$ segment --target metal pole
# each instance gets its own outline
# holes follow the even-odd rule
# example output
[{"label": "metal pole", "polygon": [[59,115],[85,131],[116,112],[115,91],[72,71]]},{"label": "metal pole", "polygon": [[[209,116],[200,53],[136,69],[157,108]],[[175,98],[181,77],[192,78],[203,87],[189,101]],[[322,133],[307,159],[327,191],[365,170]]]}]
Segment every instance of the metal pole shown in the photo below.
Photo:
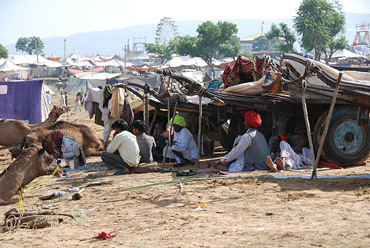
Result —
[{"label": "metal pole", "polygon": [[317,167],[321,154],[323,146],[327,133],[331,119],[334,108],[339,90],[340,83],[342,75],[342,73],[340,72],[336,83],[336,87],[334,92],[333,97],[331,104],[326,121],[323,133],[320,142],[314,165],[312,174],[311,179],[316,178],[317,178]]},{"label": "metal pole", "polygon": [[66,51],[66,39],[64,39],[64,58],[65,60],[67,56]]},{"label": "metal pole", "polygon": [[202,119],[202,97],[200,94],[199,99],[199,115],[198,119],[199,117],[198,124],[198,157],[197,168],[200,168],[200,157],[201,141],[201,135]]}]

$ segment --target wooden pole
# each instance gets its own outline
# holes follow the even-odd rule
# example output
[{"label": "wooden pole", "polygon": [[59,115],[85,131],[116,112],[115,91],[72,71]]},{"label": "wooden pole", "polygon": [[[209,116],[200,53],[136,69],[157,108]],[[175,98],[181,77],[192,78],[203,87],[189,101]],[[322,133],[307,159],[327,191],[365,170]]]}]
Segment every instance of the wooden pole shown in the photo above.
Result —
[{"label": "wooden pole", "polygon": [[320,159],[321,154],[323,146],[327,133],[331,119],[334,108],[339,90],[340,83],[342,75],[342,72],[340,72],[336,83],[336,87],[334,92],[331,104],[326,121],[324,129],[320,142],[314,165],[312,174],[311,179],[316,178],[317,178],[317,166]]},{"label": "wooden pole", "polygon": [[[173,115],[170,127],[170,131],[168,135],[168,140],[167,144],[165,148],[165,151],[163,155],[163,159],[162,163],[161,172],[164,172],[164,165],[166,158],[167,152],[168,154],[168,149],[171,144],[170,145],[172,131],[173,129],[174,117],[175,119],[177,109],[178,101],[178,99],[176,99],[175,104]],[[169,102],[168,105],[168,112],[170,112],[169,106]],[[168,119],[169,121],[171,120],[169,119]]]},{"label": "wooden pole", "polygon": [[303,92],[301,97],[302,99],[302,104],[304,115],[305,122],[307,134],[307,137],[308,139],[311,152],[311,155],[312,161],[315,161],[315,157],[313,144],[312,137],[309,120],[306,101],[306,96],[304,92]]},{"label": "wooden pole", "polygon": [[202,120],[202,97],[200,94],[199,99],[199,108],[198,131],[198,157],[197,168],[200,168],[200,157],[201,141],[201,136]]}]

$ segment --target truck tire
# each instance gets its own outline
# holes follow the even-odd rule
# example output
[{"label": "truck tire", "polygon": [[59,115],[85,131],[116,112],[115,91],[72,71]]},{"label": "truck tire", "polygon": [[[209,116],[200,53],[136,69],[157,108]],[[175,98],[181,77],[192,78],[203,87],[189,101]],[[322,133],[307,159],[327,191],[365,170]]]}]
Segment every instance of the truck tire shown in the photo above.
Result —
[{"label": "truck tire", "polygon": [[[360,126],[357,125],[357,109],[348,107],[340,107],[334,109],[324,144],[321,157],[331,163],[344,167],[362,165],[369,158],[370,144],[370,125]],[[325,125],[328,111],[324,111],[318,119],[315,125],[313,135],[314,144],[317,151],[321,140]],[[361,117],[365,119],[365,116]]]}]

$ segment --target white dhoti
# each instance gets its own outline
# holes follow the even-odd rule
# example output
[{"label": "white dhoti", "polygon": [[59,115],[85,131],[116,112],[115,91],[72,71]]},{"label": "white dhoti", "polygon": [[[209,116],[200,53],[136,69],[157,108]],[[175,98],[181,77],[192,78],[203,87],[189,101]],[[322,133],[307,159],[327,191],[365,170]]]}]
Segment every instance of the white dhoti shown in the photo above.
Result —
[{"label": "white dhoti", "polygon": [[[185,148],[177,145],[172,145],[174,146],[168,147],[168,148],[166,157],[168,158],[175,159],[177,163],[181,163],[182,162],[181,158],[180,158],[173,153],[173,151],[177,151],[182,153],[184,158],[192,162],[193,163],[197,162],[197,159],[192,157],[191,156],[191,152]],[[167,148],[167,146],[166,146],[163,151],[163,156],[165,156],[165,154],[164,154]]]},{"label": "white dhoti", "polygon": [[280,151],[281,149],[280,156],[281,158],[285,158],[286,169],[288,170],[293,169],[301,169],[303,168],[312,166],[312,162],[310,149],[308,148],[302,148],[302,154],[297,154],[286,141],[281,141],[280,144]]}]

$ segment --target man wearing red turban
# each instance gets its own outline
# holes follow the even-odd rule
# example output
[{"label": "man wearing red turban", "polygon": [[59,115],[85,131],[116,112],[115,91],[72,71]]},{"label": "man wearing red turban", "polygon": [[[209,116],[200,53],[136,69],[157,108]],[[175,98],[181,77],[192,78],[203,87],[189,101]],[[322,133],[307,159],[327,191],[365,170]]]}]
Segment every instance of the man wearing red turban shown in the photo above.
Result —
[{"label": "man wearing red turban", "polygon": [[[245,170],[249,171],[258,170],[267,170],[270,168],[266,165],[265,160],[266,156],[270,154],[270,150],[263,134],[256,129],[262,124],[262,120],[260,115],[253,111],[249,111],[245,113],[245,119],[246,133],[242,136],[235,140],[239,142],[234,142],[234,148],[225,156],[219,161],[214,164],[214,168],[221,170],[229,170],[229,168],[240,168],[237,170]],[[235,166],[235,162],[236,163],[242,166]],[[235,160],[237,160],[233,163],[230,163]]]},{"label": "man wearing red turban", "polygon": [[[69,137],[63,135],[63,133],[59,131],[54,131],[50,133],[50,139],[54,144],[56,149],[61,152],[66,163],[66,165],[72,169],[77,169],[79,165],[80,166],[84,166],[86,163],[86,158],[84,154],[83,149],[75,140]],[[58,157],[61,155],[55,154],[54,153],[54,157]]]}]

